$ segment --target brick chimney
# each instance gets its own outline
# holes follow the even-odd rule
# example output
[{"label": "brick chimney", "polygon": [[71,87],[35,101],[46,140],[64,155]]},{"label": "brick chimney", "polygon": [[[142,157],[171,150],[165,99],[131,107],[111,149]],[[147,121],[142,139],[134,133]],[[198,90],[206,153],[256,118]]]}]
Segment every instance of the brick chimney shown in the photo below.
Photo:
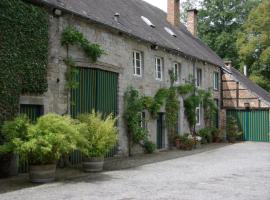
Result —
[{"label": "brick chimney", "polygon": [[167,21],[174,26],[179,27],[180,25],[180,0],[167,0],[168,7],[167,8]]},{"label": "brick chimney", "polygon": [[187,10],[187,27],[188,31],[194,36],[197,37],[197,23],[198,25],[197,20],[198,22],[197,18],[198,10],[194,9],[189,9],[191,10]]}]

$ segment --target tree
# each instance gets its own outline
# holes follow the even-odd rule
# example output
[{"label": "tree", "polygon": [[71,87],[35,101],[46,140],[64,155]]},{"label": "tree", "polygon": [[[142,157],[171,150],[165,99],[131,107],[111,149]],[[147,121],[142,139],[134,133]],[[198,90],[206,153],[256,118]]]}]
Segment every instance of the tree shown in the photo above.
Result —
[{"label": "tree", "polygon": [[252,10],[246,22],[243,26],[241,31],[238,36],[237,45],[239,49],[240,58],[242,63],[247,65],[249,69],[249,73],[250,73],[253,80],[261,86],[270,91],[269,85],[270,81],[270,36],[269,38],[270,32],[270,0],[263,0],[256,8]]},{"label": "tree", "polygon": [[199,11],[198,27],[199,37],[210,47],[222,58],[231,60],[234,64],[235,67],[239,68],[240,62],[237,49],[236,44],[238,33],[241,27],[244,23],[251,9],[257,4],[259,0],[222,0],[224,1],[216,0],[204,0],[201,5],[201,9]]}]

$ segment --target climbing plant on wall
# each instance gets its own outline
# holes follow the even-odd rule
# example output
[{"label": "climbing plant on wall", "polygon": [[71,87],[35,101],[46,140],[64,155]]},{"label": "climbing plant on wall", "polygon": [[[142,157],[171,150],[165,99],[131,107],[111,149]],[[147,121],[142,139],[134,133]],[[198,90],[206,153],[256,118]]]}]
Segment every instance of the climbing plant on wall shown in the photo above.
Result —
[{"label": "climbing plant on wall", "polygon": [[1,0],[0,3],[0,81],[0,124],[5,120],[13,118],[18,113],[19,103],[19,98],[21,94],[43,94],[47,89],[47,70],[48,48],[48,14],[44,9],[19,0]]},{"label": "climbing plant on wall", "polygon": [[96,62],[99,57],[103,54],[105,54],[105,51],[101,48],[99,44],[93,43],[92,43],[86,39],[84,35],[75,28],[70,26],[63,31],[61,39],[61,44],[67,48],[67,56],[65,60],[64,61],[68,68],[67,71],[66,76],[67,84],[67,88],[72,89],[76,88],[78,85],[75,78],[77,73],[78,73],[76,69],[75,63],[72,57],[68,54],[68,50],[70,45],[77,45],[81,47],[84,51],[87,56],[94,62]]}]

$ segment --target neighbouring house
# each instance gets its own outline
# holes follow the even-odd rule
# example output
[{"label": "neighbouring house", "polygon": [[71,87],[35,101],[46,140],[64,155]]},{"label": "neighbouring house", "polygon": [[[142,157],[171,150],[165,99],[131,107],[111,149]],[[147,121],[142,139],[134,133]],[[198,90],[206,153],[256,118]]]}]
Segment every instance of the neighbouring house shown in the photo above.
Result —
[{"label": "neighbouring house", "polygon": [[[118,122],[119,133],[118,152],[123,155],[128,155],[128,146],[126,128],[123,118],[123,96],[128,86],[133,86],[143,94],[153,96],[161,88],[170,86],[168,70],[173,69],[177,73],[177,85],[187,83],[192,75],[196,80],[197,87],[205,89],[211,89],[217,104],[220,108],[220,89],[221,69],[225,67],[223,60],[218,56],[197,37],[197,10],[188,10],[188,27],[180,23],[180,0],[168,0],[168,14],[161,10],[141,0],[35,0],[26,1],[43,8],[49,13],[49,44],[48,67],[48,91],[40,96],[24,95],[20,97],[21,111],[39,115],[43,113],[55,112],[59,114],[64,114],[68,113],[74,116],[80,113],[89,112],[94,109],[104,112],[112,112],[120,116]],[[107,53],[92,64],[81,49],[72,45],[68,50],[61,45],[61,35],[64,29],[69,26],[73,26],[86,36],[89,41],[100,44]],[[164,122],[164,112],[160,111],[157,120],[150,120],[147,124],[151,139],[156,144],[158,149],[166,149],[168,145],[167,134]],[[69,94],[65,88],[65,74],[67,67],[64,60],[68,55],[73,58],[79,70],[78,78],[79,86]],[[183,99],[180,97],[181,106],[179,113],[178,133],[189,132],[188,124],[184,114]],[[197,121],[196,130],[205,127],[202,107],[197,107]],[[142,150],[134,148],[134,153]],[[150,113],[143,113],[146,118]]]},{"label": "neighbouring house", "polygon": [[221,127],[226,129],[226,122],[227,118],[231,116],[236,118],[243,132],[243,139],[247,141],[258,141],[269,142],[270,140],[269,120],[270,98],[270,93],[266,91],[257,85],[248,78],[246,72],[246,68],[244,74],[243,74],[232,66],[232,64],[229,60],[225,62],[227,70],[223,70],[222,75],[222,99],[221,122]]}]

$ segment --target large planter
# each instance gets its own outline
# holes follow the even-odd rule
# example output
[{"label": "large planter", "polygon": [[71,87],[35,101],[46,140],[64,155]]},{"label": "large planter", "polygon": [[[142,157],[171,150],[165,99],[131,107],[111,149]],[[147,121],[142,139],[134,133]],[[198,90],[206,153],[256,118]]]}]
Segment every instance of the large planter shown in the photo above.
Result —
[{"label": "large planter", "polygon": [[103,171],[104,161],[104,157],[100,157],[98,158],[84,158],[83,165],[83,170],[86,172],[99,172]]},{"label": "large planter", "polygon": [[31,164],[29,173],[30,181],[34,183],[46,183],[53,182],[55,180],[56,164],[50,164],[48,165],[32,165]]}]

